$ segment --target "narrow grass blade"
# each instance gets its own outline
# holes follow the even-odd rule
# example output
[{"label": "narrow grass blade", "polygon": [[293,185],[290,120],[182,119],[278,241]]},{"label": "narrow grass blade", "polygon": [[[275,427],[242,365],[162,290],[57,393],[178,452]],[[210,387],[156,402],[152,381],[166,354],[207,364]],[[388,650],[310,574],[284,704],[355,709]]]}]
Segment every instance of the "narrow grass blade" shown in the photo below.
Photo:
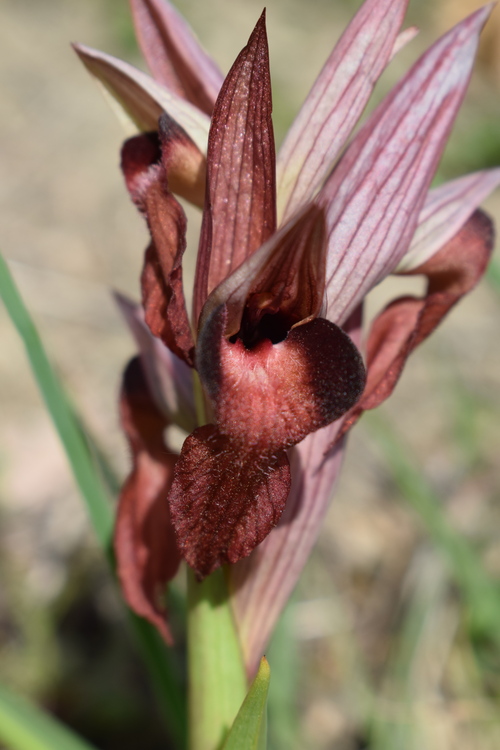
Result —
[{"label": "narrow grass blade", "polygon": [[285,747],[289,750],[297,750],[300,746],[300,739],[297,709],[298,703],[298,687],[300,679],[300,667],[297,656],[297,646],[293,631],[293,617],[292,606],[289,605],[278,621],[270,646],[266,652],[273,666],[273,681],[270,687],[268,699],[269,729],[268,745],[271,750],[280,750]]},{"label": "narrow grass blade", "polygon": [[185,750],[187,743],[187,709],[184,690],[180,686],[180,666],[176,663],[174,651],[167,648],[156,630],[145,620],[130,612],[129,621],[139,647],[144,662],[148,670],[158,701],[158,705],[167,730],[177,750]]},{"label": "narrow grass blade", "polygon": [[93,746],[84,741],[55,719],[40,710],[25,700],[7,690],[4,686],[0,685],[0,739],[9,750],[93,750]]},{"label": "narrow grass blade", "polygon": [[[109,561],[113,565],[111,543],[113,524],[113,513],[109,495],[113,494],[115,479],[102,451],[94,445],[78,417],[71,407],[63,388],[48,358],[36,328],[16,286],[6,262],[0,254],[0,294],[8,312],[24,343],[33,373],[62,442],[75,479],[87,507],[92,525]],[[151,676],[158,699],[160,712],[177,747],[181,750],[186,746],[187,724],[185,703],[182,692],[179,688],[172,657],[149,624],[130,613],[132,628]]]},{"label": "narrow grass blade", "polygon": [[267,660],[263,657],[257,674],[239,711],[224,745],[222,750],[266,750],[267,744],[267,701],[270,679],[270,669]]},{"label": "narrow grass blade", "polygon": [[400,627],[394,636],[384,678],[378,694],[378,703],[372,717],[370,744],[371,750],[398,750],[403,747],[407,750],[414,750],[420,747],[419,742],[421,731],[421,719],[417,706],[425,699],[432,700],[434,686],[422,681],[422,659],[429,659],[425,651],[428,646],[429,635],[434,633],[433,622],[436,618],[436,612],[441,604],[446,583],[442,565],[432,552],[425,566],[420,565],[413,582],[405,585],[408,601]]},{"label": "narrow grass blade", "polygon": [[5,260],[0,255],[0,294],[8,312],[24,343],[34,376],[61,439],[78,486],[87,506],[94,529],[102,545],[109,553],[113,522],[112,508],[89,451],[87,444],[61,385],[50,363],[32,319],[19,293]]},{"label": "narrow grass blade", "polygon": [[493,257],[490,261],[486,274],[486,278],[490,283],[497,293],[500,293],[500,262],[497,257]]},{"label": "narrow grass blade", "polygon": [[394,480],[404,498],[417,513],[434,543],[444,557],[468,607],[469,624],[474,634],[498,641],[499,637],[498,624],[500,620],[500,590],[484,569],[479,558],[471,544],[450,525],[443,510],[442,499],[436,494],[423,475],[408,457],[410,453],[405,450],[400,436],[395,433],[387,422],[378,415],[370,414],[366,420],[384,454]]}]

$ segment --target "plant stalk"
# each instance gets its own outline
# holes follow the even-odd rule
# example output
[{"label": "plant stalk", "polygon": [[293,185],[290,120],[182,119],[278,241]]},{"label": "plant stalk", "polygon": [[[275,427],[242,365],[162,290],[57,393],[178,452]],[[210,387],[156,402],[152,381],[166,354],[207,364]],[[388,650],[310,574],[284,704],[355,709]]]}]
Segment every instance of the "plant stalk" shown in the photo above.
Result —
[{"label": "plant stalk", "polygon": [[220,750],[227,734],[247,693],[247,682],[240,644],[235,627],[224,571],[219,569],[201,582],[197,581],[193,572],[188,568],[188,646],[189,706],[189,750]]}]

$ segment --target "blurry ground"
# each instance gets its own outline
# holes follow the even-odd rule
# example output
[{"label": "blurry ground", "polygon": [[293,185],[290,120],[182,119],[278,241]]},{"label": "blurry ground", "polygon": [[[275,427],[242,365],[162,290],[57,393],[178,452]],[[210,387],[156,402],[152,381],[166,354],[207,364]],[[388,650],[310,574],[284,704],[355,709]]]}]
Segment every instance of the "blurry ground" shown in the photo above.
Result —
[{"label": "blurry ground", "polygon": [[[478,565],[500,581],[499,351],[500,293],[492,283],[485,282],[411,359],[395,395],[380,412],[381,422],[366,418],[352,434],[343,476],[321,539],[274,646],[274,750],[305,747],[316,750],[494,749],[500,746],[500,654],[488,631],[474,624],[473,609],[489,606],[467,583],[470,568]],[[136,297],[145,230],[126,196],[117,166],[122,133],[111,112],[69,48],[69,41],[82,41],[138,63],[125,0],[3,0],[0,30],[0,157],[2,165],[0,243],[52,357],[79,408],[120,475],[127,469],[126,449],[117,428],[116,396],[121,368],[134,347],[109,297],[110,286]],[[119,602],[102,563],[55,434],[39,398],[17,335],[0,309],[0,671],[2,680],[53,709],[104,748],[165,748],[151,709],[143,674],[129,652]],[[268,0],[268,14],[277,137],[283,134],[356,3],[320,0]],[[497,19],[440,174],[447,177],[500,162],[500,117]],[[261,0],[211,0],[203,5],[191,0],[178,4],[223,68],[227,69],[246,39],[261,9]],[[408,21],[425,29],[381,82],[386,88],[428,43],[475,4],[443,1],[414,3]],[[448,532],[438,531],[443,520],[473,549],[472,560],[458,561]],[[289,735],[281,711],[294,702],[301,709]],[[500,220],[500,195],[486,205]],[[377,290],[372,309],[382,304],[384,290]],[[428,483],[422,488],[414,482],[413,469]],[[427,507],[443,512],[437,522]],[[298,654],[288,645],[291,639],[299,642]]]}]

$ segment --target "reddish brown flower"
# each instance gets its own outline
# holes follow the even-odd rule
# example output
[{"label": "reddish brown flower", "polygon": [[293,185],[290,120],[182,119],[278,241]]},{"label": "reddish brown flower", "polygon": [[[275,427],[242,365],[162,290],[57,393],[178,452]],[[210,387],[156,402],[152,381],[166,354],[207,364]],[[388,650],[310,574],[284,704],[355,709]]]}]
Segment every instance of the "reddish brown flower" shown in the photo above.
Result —
[{"label": "reddish brown flower", "polygon": [[[132,198],[147,220],[151,235],[142,277],[143,305],[148,334],[137,308],[126,307],[141,350],[144,371],[143,396],[164,417],[190,432],[176,462],[164,450],[163,523],[173,522],[177,541],[169,563],[179,551],[201,578],[223,563],[233,563],[229,575],[235,611],[249,670],[253,670],[276,619],[314,543],[341,463],[344,434],[364,410],[376,406],[392,392],[409,353],[431,332],[446,313],[480,279],[492,247],[491,221],[475,209],[500,180],[500,170],[478,173],[429,191],[431,181],[468,83],[480,32],[490,8],[480,9],[435,43],[372,113],[349,143],[349,139],[377,80],[396,51],[414,35],[413,29],[398,35],[407,0],[366,0],[332,52],[276,157],[271,118],[271,92],[264,14],[225,79],[166,0],[131,0],[139,40],[156,80],[109,56],[78,45],[77,51],[89,69],[109,88],[141,130],[153,131],[130,139],[123,148],[122,166]],[[141,585],[149,604],[149,619],[157,617],[148,574],[128,537],[145,539],[143,518],[130,522],[130,508],[162,505],[138,496],[138,449],[158,459],[159,434],[148,433],[134,452],[134,470],[121,496],[117,528],[117,549],[129,602],[138,607]],[[360,355],[362,304],[368,291],[390,273],[421,273],[430,279],[425,299],[397,299],[374,322],[366,344],[367,381]],[[197,262],[192,318],[187,313],[182,286],[182,259],[185,246],[185,217],[174,193],[204,208]],[[191,368],[196,368],[202,387],[207,423],[195,426]],[[167,563],[155,581],[163,584]]]}]

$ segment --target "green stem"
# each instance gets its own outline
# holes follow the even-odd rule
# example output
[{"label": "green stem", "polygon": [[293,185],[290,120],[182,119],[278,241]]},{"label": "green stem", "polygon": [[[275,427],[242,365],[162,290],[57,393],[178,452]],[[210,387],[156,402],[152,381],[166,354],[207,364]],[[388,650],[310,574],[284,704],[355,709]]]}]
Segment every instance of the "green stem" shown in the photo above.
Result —
[{"label": "green stem", "polygon": [[200,583],[196,579],[192,571],[188,570],[188,648],[189,670],[189,750],[219,750],[247,693],[247,684],[240,644],[236,631],[224,574],[220,568]]}]

